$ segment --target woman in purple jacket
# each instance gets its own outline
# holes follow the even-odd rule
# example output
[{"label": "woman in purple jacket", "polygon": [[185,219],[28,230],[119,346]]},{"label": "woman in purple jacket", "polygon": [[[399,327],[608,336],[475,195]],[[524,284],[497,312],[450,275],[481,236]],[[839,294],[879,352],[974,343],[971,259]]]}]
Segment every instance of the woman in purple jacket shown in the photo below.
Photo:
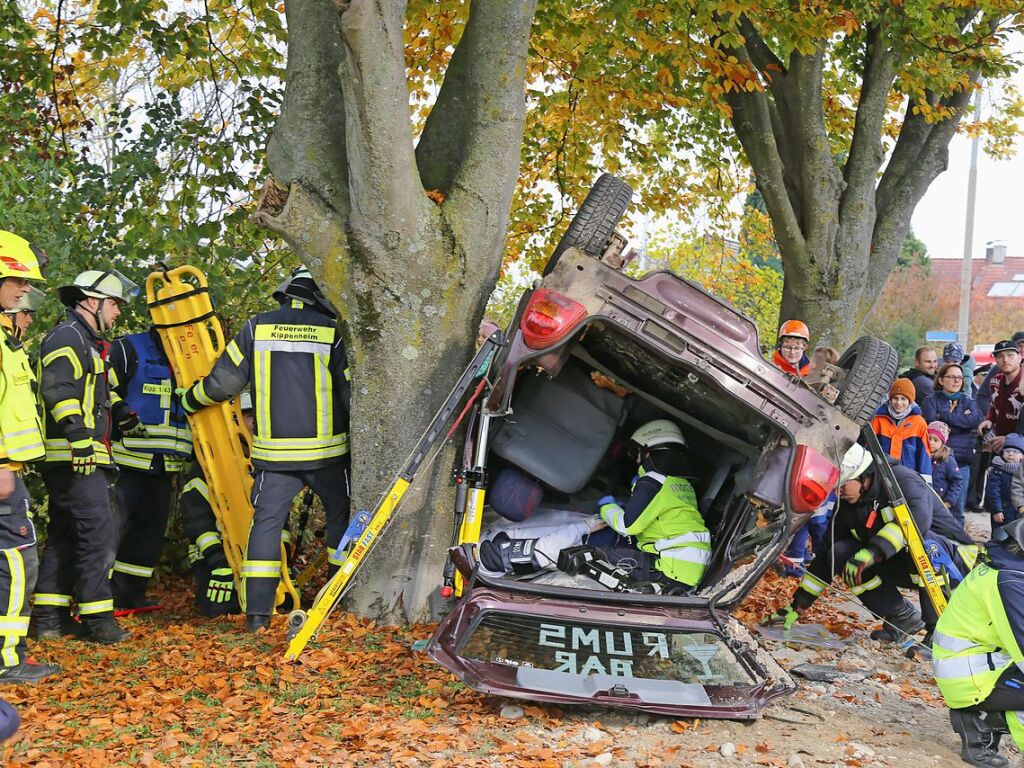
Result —
[{"label": "woman in purple jacket", "polygon": [[979,441],[976,429],[984,417],[984,413],[973,398],[966,396],[962,391],[964,373],[960,364],[948,363],[939,368],[936,378],[936,391],[921,404],[922,415],[928,422],[939,421],[948,425],[950,431],[948,445],[957,462],[962,480],[961,492],[951,511],[961,524],[963,524],[967,489],[970,484],[970,469],[973,458],[978,449]]}]

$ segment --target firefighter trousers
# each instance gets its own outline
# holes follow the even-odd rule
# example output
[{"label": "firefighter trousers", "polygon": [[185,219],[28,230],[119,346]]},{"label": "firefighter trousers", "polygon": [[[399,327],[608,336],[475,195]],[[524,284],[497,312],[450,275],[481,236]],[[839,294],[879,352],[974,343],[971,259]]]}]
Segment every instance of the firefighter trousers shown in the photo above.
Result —
[{"label": "firefighter trousers", "polygon": [[274,471],[257,468],[252,491],[254,514],[242,571],[245,594],[245,610],[248,615],[269,615],[274,612],[275,594],[279,582],[282,530],[288,521],[293,499],[307,485],[319,497],[324,507],[326,522],[326,545],[332,554],[340,541],[348,522],[349,506],[349,460],[346,456],[342,461],[312,470]]},{"label": "firefighter trousers", "polygon": [[[865,570],[862,584],[850,589],[870,612],[884,618],[907,603],[898,588],[917,588],[910,575],[916,572],[912,561],[904,550],[894,556]],[[842,571],[847,561],[865,545],[854,539],[840,539],[814,558],[808,571],[812,575],[826,584],[831,584],[833,576]],[[926,597],[921,598],[922,608],[931,605]]]},{"label": "firefighter trousers", "polygon": [[50,624],[70,608],[73,592],[83,621],[90,622],[113,618],[113,608],[110,584],[110,573],[115,558],[116,538],[111,496],[114,473],[110,467],[100,466],[91,476],[73,472],[70,463],[43,463],[42,473],[49,497],[49,520],[46,545],[41,558],[35,596],[35,613],[39,622]]},{"label": "firefighter trousers", "polygon": [[29,517],[29,495],[23,479],[16,474],[14,489],[9,497],[0,501],[0,666],[7,667],[14,666],[24,661],[26,654],[25,638],[28,630],[30,613],[30,603],[28,598],[34,590],[37,578],[39,562],[34,528]]},{"label": "firefighter trousers", "polygon": [[115,605],[130,607],[144,599],[147,585],[161,556],[170,512],[175,474],[166,472],[145,472],[121,467],[117,484],[116,529],[118,533],[118,546],[111,579],[111,587]]}]

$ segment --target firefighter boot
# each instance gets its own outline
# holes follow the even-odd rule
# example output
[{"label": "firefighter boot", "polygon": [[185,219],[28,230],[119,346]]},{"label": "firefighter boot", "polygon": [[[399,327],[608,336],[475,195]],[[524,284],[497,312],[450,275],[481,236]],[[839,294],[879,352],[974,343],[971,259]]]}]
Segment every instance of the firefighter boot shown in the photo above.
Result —
[{"label": "firefighter boot", "polygon": [[83,639],[91,642],[110,645],[121,642],[130,638],[131,634],[119,626],[113,617],[105,617],[96,619],[85,620]]},{"label": "firefighter boot", "polygon": [[987,713],[981,713],[952,709],[950,713],[950,721],[956,733],[960,736],[962,744],[961,756],[964,761],[979,768],[1008,768],[1009,760],[998,753],[998,742],[995,736],[998,732],[988,720]]},{"label": "firefighter boot", "polygon": [[911,637],[924,628],[925,624],[919,611],[904,599],[902,606],[884,616],[884,624],[882,628],[870,632],[871,639],[892,642],[899,642]]},{"label": "firefighter boot", "polygon": [[80,636],[82,632],[82,625],[71,617],[69,609],[65,608],[56,608],[48,606],[34,610],[32,618],[33,623],[32,634],[38,640],[49,639],[58,639],[63,636]]},{"label": "firefighter boot", "polygon": [[0,668],[0,683],[32,683],[61,672],[60,666],[55,664],[42,663],[26,660],[14,666]]},{"label": "firefighter boot", "polygon": [[269,630],[271,619],[270,615],[247,614],[246,619],[246,628],[248,632],[257,633]]}]

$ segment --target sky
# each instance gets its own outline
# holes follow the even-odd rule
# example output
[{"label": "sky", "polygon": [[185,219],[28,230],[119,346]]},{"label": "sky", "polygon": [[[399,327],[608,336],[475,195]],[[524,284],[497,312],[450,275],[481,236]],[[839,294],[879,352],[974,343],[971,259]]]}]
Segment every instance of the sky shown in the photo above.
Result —
[{"label": "sky", "polygon": [[[1018,139],[1016,155],[1008,160],[995,160],[979,150],[978,163],[977,198],[974,225],[973,258],[984,257],[986,242],[1003,240],[1007,245],[1007,256],[1024,256],[1024,206],[1021,201],[1024,184],[1024,142]],[[936,178],[919,204],[913,217],[913,231],[925,244],[932,258],[963,258],[964,248],[966,208],[970,161],[970,139],[958,134],[950,143],[948,169]],[[1014,79],[1018,88],[1024,88],[1024,71],[1019,70]],[[983,94],[982,115],[986,114],[986,98]],[[1021,41],[1014,48],[1020,49]]]}]

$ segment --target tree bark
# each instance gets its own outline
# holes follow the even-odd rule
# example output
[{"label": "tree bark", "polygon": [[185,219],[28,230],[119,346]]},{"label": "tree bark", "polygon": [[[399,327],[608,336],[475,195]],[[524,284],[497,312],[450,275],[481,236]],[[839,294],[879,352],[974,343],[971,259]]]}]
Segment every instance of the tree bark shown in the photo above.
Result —
[{"label": "tree bark", "polygon": [[[352,372],[352,509],[374,509],[469,359],[483,307],[496,280],[518,168],[525,111],[525,62],[535,3],[512,0],[475,2],[416,155],[411,127],[403,47],[404,2],[288,0],[289,44],[285,100],[267,155],[274,193],[263,196],[256,222],[282,235],[308,265],[342,315]],[[428,597],[438,588],[454,523],[449,485],[453,451],[449,450],[423,466],[388,531],[367,560],[347,600],[348,608],[385,621],[416,621],[428,619]],[[424,188],[440,190],[447,199],[439,206],[425,195]]]}]

